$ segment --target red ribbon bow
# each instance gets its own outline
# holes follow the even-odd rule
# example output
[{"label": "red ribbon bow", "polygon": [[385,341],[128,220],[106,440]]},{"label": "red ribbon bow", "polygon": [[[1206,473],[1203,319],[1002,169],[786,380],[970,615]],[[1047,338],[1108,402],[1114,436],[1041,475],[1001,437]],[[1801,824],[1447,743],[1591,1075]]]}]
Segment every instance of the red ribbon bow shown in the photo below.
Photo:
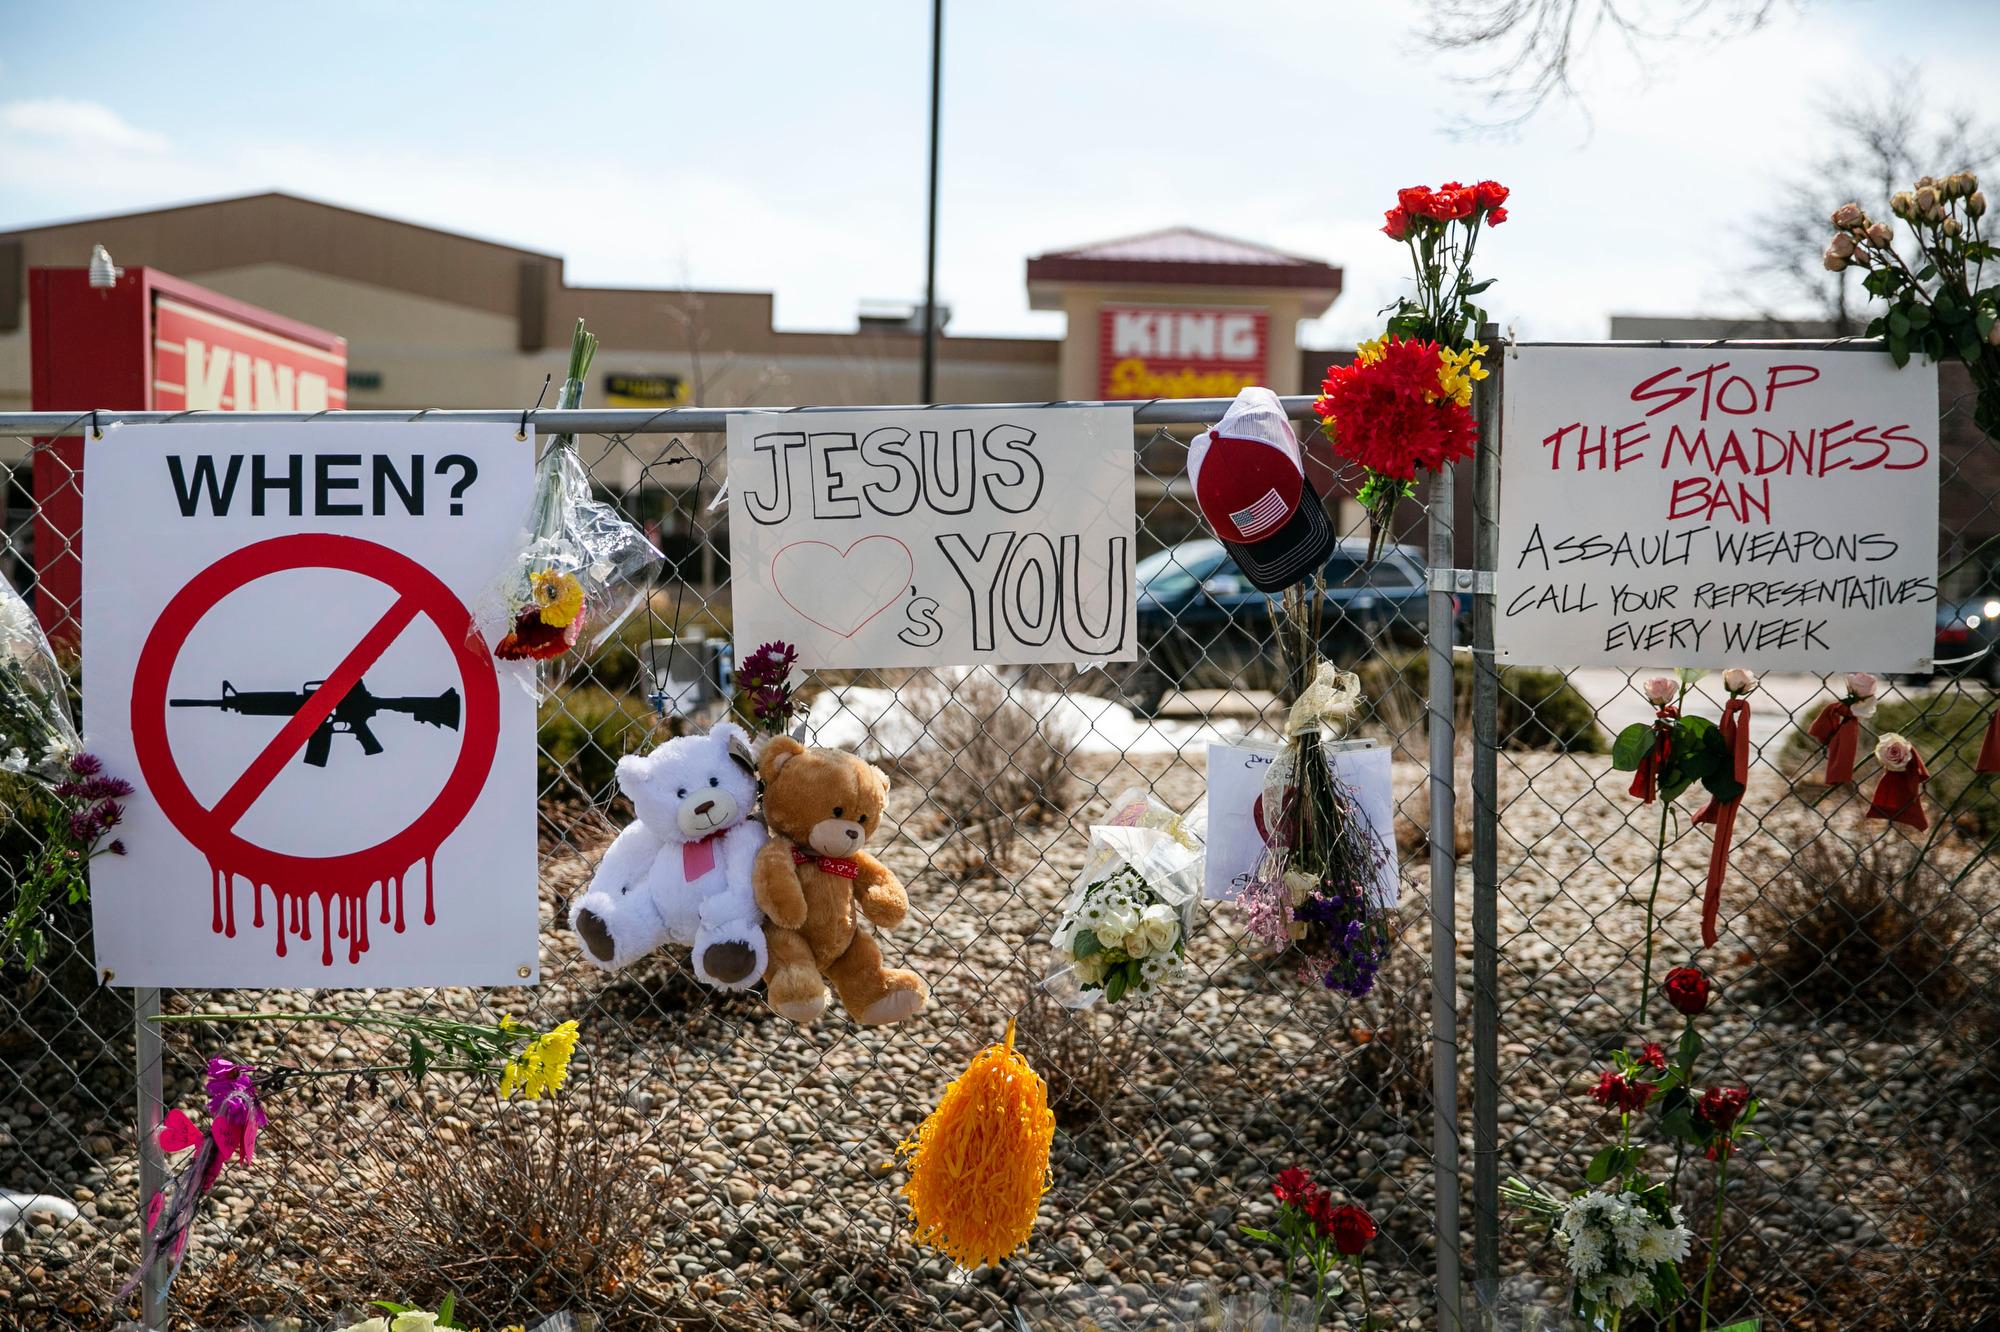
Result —
[{"label": "red ribbon bow", "polygon": [[[1721,888],[1726,872],[1734,825],[1742,798],[1740,793],[1727,801],[1712,798],[1693,818],[1695,824],[1712,824],[1715,829],[1703,903],[1701,927],[1704,946],[1713,947],[1716,942]],[[1732,774],[1737,784],[1747,783],[1749,754],[1749,705],[1746,698],[1732,695],[1725,706],[1718,728],[1724,746],[1731,756]]]},{"label": "red ribbon bow", "polygon": [[1906,825],[1920,831],[1930,827],[1922,802],[1922,787],[1931,778],[1921,756],[1913,751],[1909,765],[1901,771],[1884,769],[1873,796],[1867,818],[1879,818]]},{"label": "red ribbon bow", "polygon": [[1658,792],[1658,778],[1660,770],[1671,754],[1671,731],[1666,724],[1678,717],[1678,709],[1670,705],[1657,708],[1656,735],[1655,745],[1640,762],[1628,793],[1646,803],[1652,803]]},{"label": "red ribbon bow", "polygon": [[791,853],[794,865],[813,863],[822,871],[851,880],[858,878],[859,868],[857,862],[851,859],[810,854],[794,846]]},{"label": "red ribbon bow", "polygon": [[1841,699],[1831,701],[1824,706],[1809,728],[1811,737],[1823,743],[1828,753],[1824,781],[1828,786],[1844,784],[1853,780],[1860,728],[1859,723],[1849,703]]},{"label": "red ribbon bow", "polygon": [[1975,772],[1983,774],[2000,773],[2000,711],[1996,711],[1989,723],[1978,759],[1975,766]]}]

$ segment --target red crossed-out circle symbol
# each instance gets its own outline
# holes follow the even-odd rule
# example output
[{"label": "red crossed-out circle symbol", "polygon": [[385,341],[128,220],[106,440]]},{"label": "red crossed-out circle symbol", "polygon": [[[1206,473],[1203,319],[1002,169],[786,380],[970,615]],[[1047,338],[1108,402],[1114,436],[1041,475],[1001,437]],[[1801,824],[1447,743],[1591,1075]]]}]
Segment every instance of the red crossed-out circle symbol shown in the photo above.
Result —
[{"label": "red crossed-out circle symbol", "polygon": [[[274,884],[380,875],[379,866],[412,864],[431,855],[469,813],[485,785],[498,746],[499,684],[490,655],[471,629],[471,613],[438,577],[403,553],[357,537],[299,533],[265,540],[230,553],[199,573],[164,607],[139,654],[132,693],[131,721],[135,752],[147,790],[171,824],[215,865],[226,865],[255,882]],[[252,844],[233,831],[237,823],[381,655],[420,617],[430,621],[451,651],[464,687],[464,723],[458,759],[437,796],[407,827],[370,848],[334,856],[300,856]],[[166,727],[168,685],[172,670],[190,634],[207,614],[228,595],[270,574],[307,569],[334,569],[373,579],[397,593],[395,602],[334,668],[212,807],[195,798],[172,755]]]}]

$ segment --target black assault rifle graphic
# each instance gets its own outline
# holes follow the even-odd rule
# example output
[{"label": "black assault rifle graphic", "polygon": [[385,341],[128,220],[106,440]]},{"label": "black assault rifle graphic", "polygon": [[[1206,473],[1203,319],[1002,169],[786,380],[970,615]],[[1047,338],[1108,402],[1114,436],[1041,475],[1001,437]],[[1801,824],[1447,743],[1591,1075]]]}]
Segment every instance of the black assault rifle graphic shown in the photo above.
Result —
[{"label": "black assault rifle graphic", "polygon": [[[380,712],[403,713],[422,723],[457,730],[460,723],[460,698],[455,687],[436,696],[378,697],[368,692],[365,683],[358,680],[314,731],[305,746],[304,762],[323,768],[328,762],[335,734],[351,734],[358,740],[365,755],[378,755],[385,750],[369,725]],[[211,708],[246,716],[292,717],[306,705],[325,681],[310,681],[299,691],[239,691],[226,679],[221,685],[221,697],[214,699],[171,699],[172,708]]]}]

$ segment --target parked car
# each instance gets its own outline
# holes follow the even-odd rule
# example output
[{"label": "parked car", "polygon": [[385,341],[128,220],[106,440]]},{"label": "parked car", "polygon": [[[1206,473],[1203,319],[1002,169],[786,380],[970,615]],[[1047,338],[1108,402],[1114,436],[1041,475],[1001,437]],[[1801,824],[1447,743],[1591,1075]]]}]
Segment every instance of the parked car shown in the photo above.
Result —
[{"label": "parked car", "polygon": [[[1249,583],[1219,541],[1203,538],[1161,550],[1137,565],[1138,662],[1123,675],[1125,701],[1142,715],[1154,715],[1167,694],[1194,688],[1276,689],[1280,671],[1272,638],[1268,596]],[[1407,547],[1387,547],[1373,566],[1363,570],[1367,541],[1358,538],[1339,541],[1325,566],[1323,651],[1330,660],[1346,663],[1385,647],[1413,649],[1422,645],[1428,611],[1424,563]]]},{"label": "parked car", "polygon": [[2000,597],[1989,595],[1958,602],[1939,601],[1933,658],[1937,662],[1956,663],[1937,667],[1940,673],[1980,680],[2000,689]]}]

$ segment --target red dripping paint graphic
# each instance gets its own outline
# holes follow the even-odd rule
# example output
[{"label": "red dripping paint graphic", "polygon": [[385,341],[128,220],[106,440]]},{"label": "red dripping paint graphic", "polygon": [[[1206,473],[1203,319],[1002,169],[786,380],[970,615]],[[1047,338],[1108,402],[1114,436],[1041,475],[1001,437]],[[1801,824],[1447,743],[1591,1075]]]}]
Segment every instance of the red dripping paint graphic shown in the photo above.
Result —
[{"label": "red dripping paint graphic", "polygon": [[[200,573],[168,603],[147,638],[135,669],[131,717],[135,752],[148,791],[169,821],[208,860],[214,932],[235,937],[238,881],[250,889],[253,928],[267,929],[264,894],[272,895],[270,922],[278,957],[287,956],[287,936],[310,942],[317,924],[322,966],[333,966],[335,939],[343,940],[350,965],[368,950],[371,908],[380,925],[405,930],[404,891],[421,862],[424,888],[423,924],[436,924],[433,865],[438,848],[470,812],[485,785],[497,749],[499,702],[497,675],[481,642],[464,631],[471,614],[442,581],[408,556],[364,539],[319,534],[277,537],[232,552]],[[260,846],[238,835],[234,827],[383,653],[420,619],[429,620],[451,652],[463,685],[465,714],[458,759],[437,796],[406,828],[369,848],[337,856],[300,856]],[[223,598],[259,578],[298,569],[335,569],[374,579],[398,594],[389,610],[333,668],[212,807],[204,806],[191,792],[171,753],[166,730],[168,679],[190,633]]]}]

